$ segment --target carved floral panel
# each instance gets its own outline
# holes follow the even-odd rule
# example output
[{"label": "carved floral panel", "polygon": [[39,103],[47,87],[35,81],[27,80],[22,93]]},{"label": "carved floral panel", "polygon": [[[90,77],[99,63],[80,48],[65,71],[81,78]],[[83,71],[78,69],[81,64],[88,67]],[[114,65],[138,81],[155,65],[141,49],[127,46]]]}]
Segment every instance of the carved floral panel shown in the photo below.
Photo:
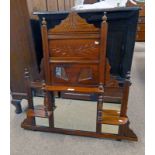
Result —
[{"label": "carved floral panel", "polygon": [[49,45],[50,55],[52,57],[80,57],[92,59],[98,59],[99,55],[99,42],[98,40],[90,39],[85,39],[79,40],[81,39],[73,40],[69,39],[71,40],[51,40]]}]

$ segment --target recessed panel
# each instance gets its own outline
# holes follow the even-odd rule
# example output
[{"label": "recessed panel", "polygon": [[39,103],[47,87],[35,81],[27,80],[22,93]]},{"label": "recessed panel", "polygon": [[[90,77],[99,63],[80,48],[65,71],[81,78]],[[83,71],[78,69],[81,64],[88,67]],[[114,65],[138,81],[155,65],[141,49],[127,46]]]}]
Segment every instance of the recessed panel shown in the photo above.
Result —
[{"label": "recessed panel", "polygon": [[61,85],[59,84],[68,85],[68,84],[71,85],[97,85],[98,83],[99,75],[98,70],[98,66],[96,65],[77,64],[52,64],[51,67],[51,83],[54,84]]},{"label": "recessed panel", "polygon": [[84,59],[93,59],[98,60],[99,56],[99,40],[97,39],[66,39],[62,40],[50,40],[49,43],[50,57],[65,57],[63,58],[72,57],[76,57]]}]

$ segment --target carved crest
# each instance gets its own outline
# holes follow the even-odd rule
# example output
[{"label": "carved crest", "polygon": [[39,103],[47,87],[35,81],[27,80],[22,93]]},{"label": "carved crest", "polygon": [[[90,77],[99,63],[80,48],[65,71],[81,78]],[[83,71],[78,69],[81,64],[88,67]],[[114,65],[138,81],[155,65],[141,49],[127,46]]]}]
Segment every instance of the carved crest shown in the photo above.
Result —
[{"label": "carved crest", "polygon": [[78,32],[99,32],[99,28],[97,28],[92,24],[88,24],[85,19],[81,18],[76,12],[71,12],[66,19],[62,21],[59,25],[55,26],[54,28],[49,30],[48,33],[56,33],[71,32],[75,32],[73,33]]}]

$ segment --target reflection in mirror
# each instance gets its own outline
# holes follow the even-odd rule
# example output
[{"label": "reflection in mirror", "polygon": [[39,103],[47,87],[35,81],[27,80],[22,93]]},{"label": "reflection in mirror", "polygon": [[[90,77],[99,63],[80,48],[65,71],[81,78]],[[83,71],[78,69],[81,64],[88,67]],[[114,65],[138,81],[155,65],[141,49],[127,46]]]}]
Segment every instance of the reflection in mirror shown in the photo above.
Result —
[{"label": "reflection in mirror", "polygon": [[56,67],[55,70],[56,77],[64,80],[68,81],[68,78],[65,70],[64,67]]},{"label": "reflection in mirror", "polygon": [[55,127],[59,128],[70,129],[79,130],[90,131],[94,131],[95,133],[96,127],[96,114],[97,106],[96,102],[82,101],[78,100],[62,99],[57,99],[56,101],[56,105],[57,107],[54,112],[55,126]]},{"label": "reflection in mirror", "polygon": [[[36,125],[42,126],[49,127],[49,122],[48,118],[35,117]],[[34,106],[36,107],[42,105],[43,105],[44,101],[44,98],[42,97],[33,97]]]}]

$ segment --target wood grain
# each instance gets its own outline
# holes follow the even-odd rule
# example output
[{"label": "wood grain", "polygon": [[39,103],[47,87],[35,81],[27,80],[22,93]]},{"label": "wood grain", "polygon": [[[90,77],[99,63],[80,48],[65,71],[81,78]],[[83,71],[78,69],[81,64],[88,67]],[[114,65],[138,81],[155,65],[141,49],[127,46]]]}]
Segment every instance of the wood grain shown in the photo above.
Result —
[{"label": "wood grain", "polygon": [[108,115],[119,116],[120,115],[120,111],[115,110],[111,110],[105,109],[103,110],[102,111],[103,115]]},{"label": "wood grain", "polygon": [[60,11],[64,11],[65,9],[65,1],[63,0],[57,0],[58,2],[58,10]]},{"label": "wood grain", "polygon": [[66,11],[71,9],[71,5],[70,0],[65,0],[65,9]]},{"label": "wood grain", "polygon": [[99,89],[99,88],[94,87],[93,89],[92,86],[90,90],[90,87],[77,87],[69,86],[71,87],[67,86],[54,86],[46,85],[44,89],[48,91],[65,91],[74,92],[89,93],[103,93],[104,91]]},{"label": "wood grain", "polygon": [[72,8],[75,4],[74,0],[70,0],[70,7]]},{"label": "wood grain", "polygon": [[27,4],[30,17],[31,16],[33,12],[33,1],[31,0],[27,0]]},{"label": "wood grain", "polygon": [[48,41],[47,37],[48,39],[47,34],[48,36],[47,31],[47,27],[46,23],[45,18],[43,18],[41,30],[42,38],[43,45],[43,49],[44,53],[43,51],[44,59],[44,66],[45,76],[45,80],[48,84],[50,80],[49,66],[49,62],[48,64],[49,59],[48,48]]},{"label": "wood grain", "polygon": [[46,0],[32,0],[33,10],[34,11],[47,11],[47,9]]},{"label": "wood grain", "polygon": [[[100,53],[99,60],[100,58],[99,72],[103,74],[100,74],[99,79],[100,86],[104,87],[103,86],[105,82],[106,77],[105,78],[106,64],[106,49],[107,39],[108,25],[106,21],[107,20],[106,13],[103,17],[103,20],[101,24],[101,40],[100,49]],[[110,74],[110,73],[109,71],[109,75],[106,75],[109,76]]]},{"label": "wood grain", "polygon": [[78,57],[85,58],[86,60],[89,59],[94,60],[98,60],[99,54],[99,45],[96,45],[95,42],[96,41],[100,42],[96,39],[79,39],[75,40],[69,39],[67,40],[61,40],[61,47],[60,45],[60,41],[58,40],[53,40],[49,42],[49,46],[50,56],[53,57],[64,57],[62,58],[71,57]]},{"label": "wood grain", "polygon": [[10,3],[10,17],[11,15],[10,26],[11,30],[10,37],[11,42],[10,45],[10,83],[12,95],[12,104],[16,106],[17,110],[16,112],[19,113],[21,112],[20,103],[21,99],[25,99],[27,97],[25,85],[24,87],[24,68],[26,67],[30,69],[30,73],[31,75],[34,79],[40,75],[38,75],[34,46],[33,41],[31,28],[30,25],[29,15],[26,0],[11,0]]},{"label": "wood grain", "polygon": [[47,10],[50,11],[58,11],[58,4],[57,0],[47,0]]},{"label": "wood grain", "polygon": [[100,120],[101,124],[117,125],[122,125],[127,123],[128,119],[125,117],[121,117],[111,116],[105,115],[104,117],[103,115],[101,122]]}]

